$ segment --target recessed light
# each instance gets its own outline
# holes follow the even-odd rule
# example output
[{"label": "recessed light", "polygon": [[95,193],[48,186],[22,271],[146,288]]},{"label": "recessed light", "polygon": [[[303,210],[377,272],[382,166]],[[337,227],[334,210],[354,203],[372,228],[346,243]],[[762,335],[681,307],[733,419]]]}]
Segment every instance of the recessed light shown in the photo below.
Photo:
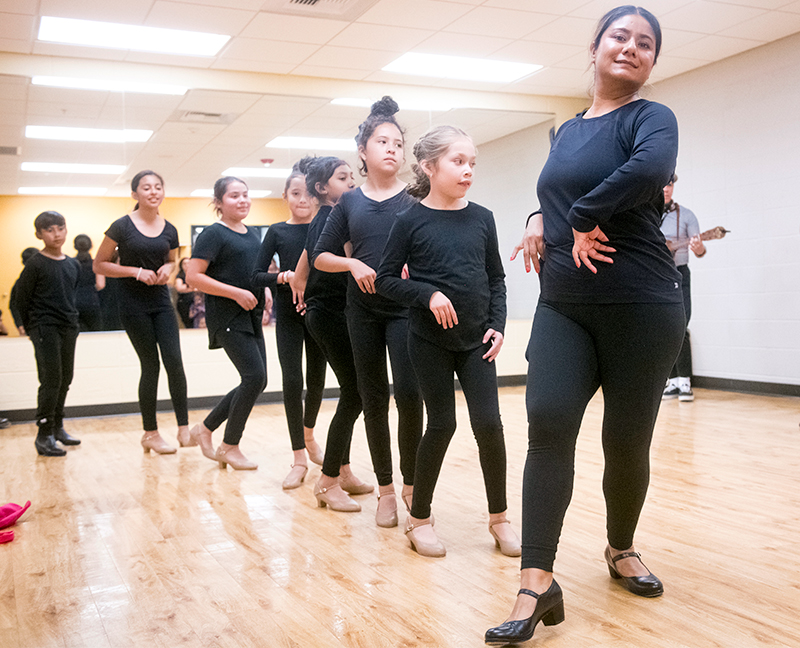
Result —
[{"label": "recessed light", "polygon": [[[213,189],[199,189],[191,192],[190,197],[214,198]],[[267,190],[256,190],[248,189],[248,195],[252,198],[263,198],[272,194],[274,192]]]},{"label": "recessed light", "polygon": [[249,177],[272,178],[287,178],[290,174],[292,169],[268,168],[257,168],[231,167],[222,172],[222,176],[232,176],[244,178]]},{"label": "recessed light", "polygon": [[442,55],[424,54],[408,52],[381,69],[384,71],[417,76],[426,76],[447,79],[454,79],[493,82],[498,83],[509,83],[531,74],[541,69],[541,65]]},{"label": "recessed light", "polygon": [[315,150],[356,151],[357,147],[354,139],[325,138],[309,137],[288,137],[278,137],[266,144],[266,148],[281,148],[292,149]]},{"label": "recessed light", "polygon": [[20,187],[17,193],[28,195],[52,195],[75,196],[102,196],[106,194],[107,189],[98,187]]},{"label": "recessed light", "polygon": [[63,88],[116,92],[143,93],[182,96],[188,91],[189,87],[146,82],[137,82],[121,80],[110,80],[47,76],[34,76],[31,80],[32,85]]},{"label": "recessed light", "polygon": [[21,171],[57,173],[95,174],[119,175],[126,169],[125,165],[84,164],[70,163],[52,163],[24,162],[21,165]]},{"label": "recessed light", "polygon": [[41,18],[38,40],[42,41],[86,46],[196,56],[215,56],[229,40],[230,36],[217,34],[105,22],[45,16]]},{"label": "recessed light", "polygon": [[148,140],[154,131],[148,130],[137,130],[127,129],[121,130],[86,128],[37,126],[27,126],[25,132],[26,138],[75,141],[117,143],[128,142],[144,142]]}]

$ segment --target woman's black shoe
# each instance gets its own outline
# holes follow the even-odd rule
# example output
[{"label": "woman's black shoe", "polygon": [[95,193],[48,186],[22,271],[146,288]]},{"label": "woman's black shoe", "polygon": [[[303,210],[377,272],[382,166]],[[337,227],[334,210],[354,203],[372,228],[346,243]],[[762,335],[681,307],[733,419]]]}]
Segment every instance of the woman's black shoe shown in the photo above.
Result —
[{"label": "woman's black shoe", "polygon": [[57,442],[53,434],[46,435],[38,435],[35,441],[35,445],[37,452],[40,456],[66,456],[66,451]]},{"label": "woman's black shoe", "polygon": [[56,440],[62,444],[66,446],[73,446],[80,445],[81,441],[67,433],[63,427],[61,427],[55,431],[54,435]]},{"label": "woman's black shoe", "polygon": [[536,625],[540,620],[547,626],[555,625],[564,621],[563,593],[558,583],[554,580],[546,592],[539,594],[527,589],[520,589],[518,594],[525,594],[537,598],[537,604],[532,616],[527,619],[508,621],[497,627],[491,628],[485,633],[485,643],[492,645],[502,645],[518,643],[530,640],[533,636]]},{"label": "woman's black shoe", "polygon": [[608,567],[610,576],[615,579],[620,580],[622,585],[633,594],[645,597],[657,597],[663,595],[663,584],[657,577],[650,572],[648,576],[643,576],[627,577],[619,574],[615,567],[616,562],[626,558],[635,557],[644,565],[638,552],[626,552],[613,557],[612,558],[608,546],[605,552],[605,557]]}]

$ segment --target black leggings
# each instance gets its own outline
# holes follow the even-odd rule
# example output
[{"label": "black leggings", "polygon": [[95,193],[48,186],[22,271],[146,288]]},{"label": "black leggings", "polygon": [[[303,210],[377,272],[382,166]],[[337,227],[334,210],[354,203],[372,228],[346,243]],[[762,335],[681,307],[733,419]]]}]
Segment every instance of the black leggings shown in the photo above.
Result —
[{"label": "black leggings", "polygon": [[160,371],[159,350],[167,373],[169,390],[178,426],[188,426],[187,384],[182,361],[180,342],[180,335],[174,310],[170,306],[169,310],[161,310],[153,312],[143,312],[122,309],[120,314],[123,326],[140,360],[141,372],[138,393],[144,431],[158,430],[158,426],[156,417],[158,380]]},{"label": "black leggings", "polygon": [[241,377],[241,383],[225,395],[204,420],[204,425],[213,432],[227,419],[223,442],[230,445],[238,445],[248,418],[258,397],[267,385],[267,371],[264,339],[261,330],[254,334],[242,331],[232,331],[220,330],[217,334],[217,338]]},{"label": "black leggings", "polygon": [[336,411],[331,421],[327,435],[322,473],[329,477],[338,477],[341,465],[346,465],[350,463],[349,453],[354,425],[362,410],[362,402],[358,391],[357,376],[344,312],[334,312],[312,307],[307,310],[305,317],[307,325],[337,377],[340,393]]},{"label": "black leggings", "polygon": [[[289,295],[278,292],[276,299],[276,340],[278,356],[282,373],[282,387],[285,412],[293,451],[305,449],[304,427],[314,428],[321,404],[325,382],[326,364],[324,355],[306,327],[303,317],[297,313]],[[306,378],[307,392],[305,398],[305,408],[303,401],[303,371],[302,362],[304,345],[306,354]]]},{"label": "black leggings", "polygon": [[392,484],[392,461],[389,422],[389,405],[390,391],[386,360],[387,347],[392,371],[394,396],[398,414],[398,440],[401,472],[404,484],[413,486],[417,449],[422,434],[423,418],[422,400],[414,371],[409,358],[407,342],[407,317],[388,317],[370,313],[358,307],[347,307],[347,321],[357,373],[359,390],[362,400],[366,433],[374,470],[379,486]]},{"label": "black leggings", "polygon": [[682,304],[581,304],[553,303],[540,300],[533,322],[531,336],[526,355],[529,362],[526,396],[529,427],[529,444],[523,479],[522,568],[537,568],[552,572],[560,532],[573,489],[575,445],[585,408],[597,389],[602,386],[604,403],[602,442],[605,461],[603,488],[607,511],[607,535],[610,546],[619,550],[630,548],[649,483],[649,450],[664,384],[679,350],[685,322]]},{"label": "black leggings", "polygon": [[29,331],[31,341],[34,347],[39,383],[36,418],[39,429],[55,432],[63,426],[65,400],[73,377],[75,349],[79,328],[50,325],[40,325]]},{"label": "black leggings", "polygon": [[485,345],[470,351],[448,351],[411,332],[408,339],[409,353],[420,385],[427,413],[427,427],[418,447],[411,515],[419,520],[430,517],[433,494],[447,448],[456,430],[456,407],[453,378],[457,375],[467,403],[471,426],[478,445],[480,461],[490,513],[503,513],[506,509],[506,453],[497,392],[496,366],[482,358],[490,346]]},{"label": "black leggings", "polygon": [[691,317],[691,274],[688,265],[683,265],[676,267],[682,276],[682,288],[685,316],[685,326],[683,339],[681,349],[669,375],[670,378],[683,377],[692,378],[692,361],[690,335],[688,328],[688,324]]}]

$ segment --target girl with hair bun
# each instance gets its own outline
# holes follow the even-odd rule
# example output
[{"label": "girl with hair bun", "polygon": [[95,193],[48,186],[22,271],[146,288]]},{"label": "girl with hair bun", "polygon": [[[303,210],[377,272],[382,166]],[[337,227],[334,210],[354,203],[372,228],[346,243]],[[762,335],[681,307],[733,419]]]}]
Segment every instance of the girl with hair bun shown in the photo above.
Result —
[{"label": "girl with hair bun", "polygon": [[[263,391],[267,382],[265,346],[261,321],[264,305],[264,290],[252,290],[250,283],[250,270],[255,263],[260,246],[260,237],[257,230],[243,224],[252,206],[247,185],[240,179],[230,176],[218,179],[214,186],[214,208],[220,220],[202,230],[197,238],[187,265],[187,282],[205,294],[206,320],[210,349],[223,348],[241,377],[240,384],[223,397],[203,421],[191,430],[191,439],[200,446],[204,455],[224,468],[229,465],[236,470],[255,470],[258,466],[242,454],[239,445],[247,420],[258,397]],[[212,433],[227,419],[224,439],[215,452],[212,442]]]},{"label": "girl with hair bun", "polygon": [[[404,135],[394,116],[399,108],[389,96],[373,104],[370,115],[360,126],[356,137],[361,172],[367,180],[359,189],[343,194],[331,213],[314,251],[313,264],[317,269],[332,273],[349,273],[346,314],[363,407],[368,443],[379,488],[376,522],[379,527],[397,526],[397,506],[393,482],[391,443],[388,418],[390,392],[386,361],[387,348],[392,369],[392,382],[398,414],[398,439],[403,486],[401,496],[407,508],[411,506],[417,450],[422,431],[423,412],[419,389],[408,354],[407,341],[408,308],[375,293],[375,278],[382,251],[397,215],[415,203],[397,175],[404,161]],[[352,256],[346,256],[341,250],[348,241],[352,246]]]},{"label": "girl with hair bun", "polygon": [[[269,287],[275,296],[276,318],[276,342],[282,377],[284,405],[294,457],[291,468],[282,485],[285,490],[299,487],[304,480],[308,470],[306,455],[316,464],[323,464],[323,451],[314,438],[314,430],[323,395],[326,368],[325,357],[306,326],[303,315],[295,310],[290,282],[304,247],[310,223],[315,213],[314,205],[306,189],[305,171],[312,158],[307,157],[296,163],[287,179],[283,196],[288,205],[291,215],[288,221],[270,226],[261,246],[252,276],[253,286],[260,288]],[[279,273],[269,273],[270,263],[277,252],[279,259]],[[307,392],[303,402],[303,349],[307,358],[305,377]]]},{"label": "girl with hair bun", "polygon": [[[499,407],[495,360],[501,349],[506,316],[506,291],[493,214],[488,210],[464,198],[472,183],[476,151],[470,136],[453,126],[439,126],[426,133],[413,148],[418,163],[412,167],[418,180],[408,191],[422,200],[397,217],[385,248],[376,279],[377,292],[410,308],[408,349],[423,395],[427,413],[427,427],[418,447],[414,491],[406,532],[412,547],[421,555],[437,557],[447,553],[432,527],[431,500],[449,442],[456,430],[456,408],[453,379],[457,375],[468,406],[470,421],[478,447],[489,510],[489,532],[504,555],[520,556],[520,543],[506,516],[506,452]],[[409,279],[401,278],[407,264]]]}]

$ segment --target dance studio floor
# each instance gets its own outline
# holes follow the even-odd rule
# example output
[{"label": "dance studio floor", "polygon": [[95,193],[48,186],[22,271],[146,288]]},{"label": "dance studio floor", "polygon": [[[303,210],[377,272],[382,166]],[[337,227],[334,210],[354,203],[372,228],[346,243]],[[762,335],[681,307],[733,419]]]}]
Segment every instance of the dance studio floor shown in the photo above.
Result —
[{"label": "dance studio floor", "polygon": [[[285,493],[280,487],[292,461],[282,405],[258,406],[249,421],[241,449],[261,466],[254,472],[222,471],[192,447],[169,457],[142,454],[138,416],[69,420],[68,430],[84,440],[64,458],[37,458],[33,445],[34,425],[22,424],[0,431],[0,502],[34,503],[14,529],[17,539],[0,547],[0,647],[5,648],[83,647],[92,648],[258,647],[279,648],[466,648],[482,646],[484,630],[505,620],[518,586],[518,560],[496,552],[487,529],[487,512],[476,448],[460,400],[459,429],[449,451],[434,502],[436,528],[449,553],[442,559],[422,558],[411,551],[402,531],[374,526],[375,494],[358,497],[364,511],[350,515],[317,508],[311,491],[320,469],[313,466],[302,487]],[[602,397],[590,403],[579,443],[575,492],[562,537],[555,573],[565,595],[566,622],[554,627],[538,627],[531,645],[552,648],[799,647],[800,641],[800,400],[698,390],[695,403],[664,402],[653,447],[652,482],[636,540],[647,564],[666,584],[663,598],[643,600],[628,593],[610,579],[601,555],[605,545],[599,437]],[[504,388],[500,396],[508,446],[510,518],[519,527],[526,430],[523,388]],[[359,476],[374,483],[361,422],[353,440],[353,468]],[[325,401],[317,429],[323,437],[335,403]],[[174,442],[174,418],[158,415],[165,437]],[[204,414],[192,411],[193,424]]]}]

